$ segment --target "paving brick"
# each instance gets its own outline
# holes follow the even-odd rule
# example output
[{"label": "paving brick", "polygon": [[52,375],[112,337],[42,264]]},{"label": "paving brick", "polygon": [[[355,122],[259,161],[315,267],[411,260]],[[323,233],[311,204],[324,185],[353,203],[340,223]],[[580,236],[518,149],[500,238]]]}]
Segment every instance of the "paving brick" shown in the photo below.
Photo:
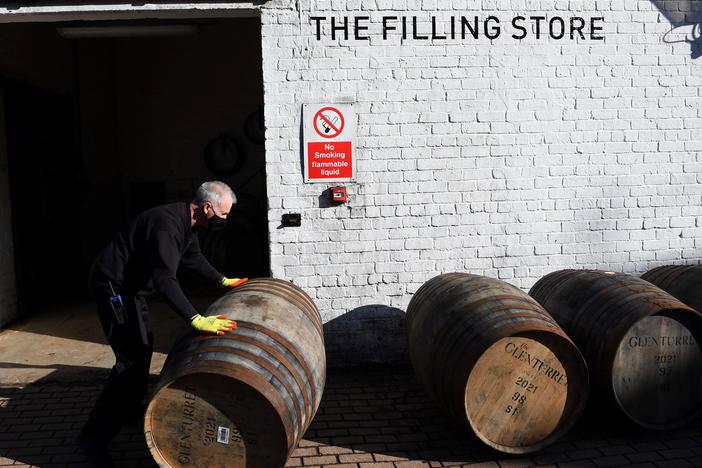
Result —
[{"label": "paving brick", "polygon": [[304,465],[332,465],[337,463],[337,459],[336,456],[328,455],[320,456],[304,457],[303,460]]},{"label": "paving brick", "polygon": [[298,444],[298,447],[303,447],[301,448],[310,447],[316,447],[322,445],[322,444],[316,441],[303,438]]},{"label": "paving brick", "polygon": [[666,440],[663,442],[667,447],[672,448],[694,448],[699,446],[699,442],[696,441],[690,438],[683,439]]},{"label": "paving brick", "polygon": [[318,448],[317,447],[313,447],[303,448],[297,447],[293,452],[291,456],[294,457],[306,457],[315,456],[319,454]]},{"label": "paving brick", "polygon": [[66,445],[64,446],[53,446],[45,447],[42,453],[47,454],[72,454],[77,452],[77,447],[72,445]]},{"label": "paving brick", "polygon": [[640,441],[633,440],[631,444],[632,448],[633,448],[638,452],[642,452],[654,450],[664,450],[668,448],[665,444],[655,441],[645,441],[638,442]]},{"label": "paving brick", "polygon": [[568,468],[594,468],[598,465],[595,465],[593,461],[587,460],[578,460],[580,461],[575,461],[563,463],[558,463],[559,467]]},{"label": "paving brick", "polygon": [[614,446],[607,446],[599,447],[599,450],[605,455],[611,456],[616,455],[623,455],[635,452],[633,448],[627,445],[616,445]]},{"label": "paving brick", "polygon": [[504,459],[498,460],[498,464],[499,464],[501,468],[524,468],[531,467],[535,466],[535,462],[533,460],[526,458],[515,458],[511,459]]},{"label": "paving brick", "polygon": [[361,444],[365,442],[365,438],[361,435],[353,435],[351,436],[336,437],[332,438],[332,442],[336,445],[349,446],[347,445]]},{"label": "paving brick", "polygon": [[608,445],[608,441],[601,439],[595,440],[583,440],[574,442],[577,447],[582,449],[591,448],[595,448],[602,447]]},{"label": "paving brick", "polygon": [[365,438],[367,443],[392,443],[397,441],[397,438],[393,435],[388,435],[390,434],[386,435],[367,435]]},{"label": "paving brick", "polygon": [[340,462],[345,463],[350,463],[371,462],[373,461],[373,454],[367,453],[357,453],[353,454],[343,454],[338,457]]},{"label": "paving brick", "polygon": [[668,460],[656,462],[657,466],[661,468],[687,468],[696,466],[690,462],[686,460]]},{"label": "paving brick", "polygon": [[593,462],[599,467],[606,467],[617,466],[628,463],[628,459],[621,455],[611,456],[601,457],[593,459]]},{"label": "paving brick", "polygon": [[345,428],[338,428],[336,429],[325,429],[319,430],[318,429],[317,434],[322,437],[328,437],[341,436],[348,435],[349,431]]},{"label": "paving brick", "polygon": [[30,464],[39,466],[46,463],[52,461],[52,456],[45,454],[40,454],[36,455],[24,455],[20,457],[20,461]]},{"label": "paving brick", "polygon": [[601,452],[595,449],[585,449],[581,450],[576,450],[568,451],[567,453],[571,460],[576,460],[597,458],[602,456]]},{"label": "paving brick", "polygon": [[24,447],[12,448],[6,452],[6,455],[10,457],[22,457],[34,455],[39,455],[42,451],[42,447],[28,447]]},{"label": "paving brick", "polygon": [[345,447],[329,446],[319,447],[319,453],[323,455],[344,454],[348,454],[352,453],[352,449]]},{"label": "paving brick", "polygon": [[380,462],[391,462],[408,461],[405,453],[400,454],[396,453],[397,454],[375,454],[374,457],[375,461]]},{"label": "paving brick", "polygon": [[630,453],[625,456],[633,462],[639,463],[646,462],[652,462],[663,459],[663,457],[660,453],[653,451],[648,451],[644,452]]},{"label": "paving brick", "polygon": [[[564,439],[529,457],[507,457],[486,447],[468,431],[447,418],[438,408],[430,406],[421,411],[410,408],[408,416],[398,409],[420,393],[412,374],[401,370],[395,370],[376,375],[348,372],[354,382],[355,396],[364,395],[374,408],[380,408],[383,418],[376,418],[376,413],[369,413],[374,419],[361,421],[345,420],[344,416],[358,410],[355,406],[335,406],[341,410],[337,427],[327,428],[315,421],[288,462],[289,467],[334,467],[389,466],[396,468],[466,466],[485,466],[512,468],[531,466],[592,467],[640,465],[645,466],[702,466],[702,432],[699,426],[663,433],[653,433],[608,426],[607,420],[578,424]],[[76,468],[85,463],[82,454],[77,451],[74,442],[78,427],[82,427],[86,415],[76,416],[69,408],[63,416],[49,416],[43,419],[45,425],[65,423],[54,418],[70,418],[75,427],[69,430],[24,432],[20,434],[9,432],[0,433],[0,454],[6,457],[0,463],[28,464],[30,460],[40,462],[42,468],[49,465],[62,468]],[[117,465],[132,468],[155,468],[144,442],[139,423],[126,427],[112,445]],[[12,407],[14,401],[8,397],[5,408],[0,408],[0,426],[6,417],[5,409]],[[19,394],[25,403],[42,393]],[[388,379],[406,383],[394,386],[385,384]],[[328,382],[333,383],[338,373],[330,372]],[[337,395],[343,396],[344,386],[335,389]],[[65,393],[71,393],[71,386],[66,384]],[[8,457],[8,453],[15,453],[15,458]],[[327,402],[325,393],[322,409]],[[394,419],[398,412],[403,418]],[[28,439],[17,439],[23,435]],[[93,399],[98,393],[91,393]]]},{"label": "paving brick", "polygon": [[686,448],[684,449],[677,449],[663,450],[659,450],[659,452],[664,458],[669,459],[674,459],[681,458],[692,457],[696,454],[691,450]]},{"label": "paving brick", "polygon": [[552,463],[564,462],[570,459],[567,454],[563,453],[548,453],[550,454],[538,455],[538,454],[533,457],[536,463],[540,465]]},{"label": "paving brick", "polygon": [[[359,435],[366,436],[380,435],[383,428],[380,426],[371,426],[355,427],[355,424],[354,427],[349,427],[348,430],[349,435]],[[351,424],[348,425],[351,426]]]}]

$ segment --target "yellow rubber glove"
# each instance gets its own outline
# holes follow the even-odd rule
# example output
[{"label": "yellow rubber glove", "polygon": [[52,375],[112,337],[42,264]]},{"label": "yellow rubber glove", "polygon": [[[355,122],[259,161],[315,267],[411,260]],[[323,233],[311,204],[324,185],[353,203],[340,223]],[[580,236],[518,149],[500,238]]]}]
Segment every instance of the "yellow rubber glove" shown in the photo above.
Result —
[{"label": "yellow rubber glove", "polygon": [[248,281],[248,278],[229,278],[223,277],[220,283],[223,287],[235,287],[240,285]]},{"label": "yellow rubber glove", "polygon": [[191,321],[191,325],[197,330],[206,333],[222,335],[226,332],[230,332],[238,326],[235,321],[227,319],[226,315],[212,316],[205,317],[199,314],[196,314]]}]

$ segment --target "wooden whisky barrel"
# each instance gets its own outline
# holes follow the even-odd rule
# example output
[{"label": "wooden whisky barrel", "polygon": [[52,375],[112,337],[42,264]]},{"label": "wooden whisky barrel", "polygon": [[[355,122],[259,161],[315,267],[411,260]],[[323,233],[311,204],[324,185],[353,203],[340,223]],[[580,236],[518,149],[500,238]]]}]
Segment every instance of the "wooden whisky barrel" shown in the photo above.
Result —
[{"label": "wooden whisky barrel", "polygon": [[178,340],[169,354],[156,389],[146,411],[144,429],[148,446],[156,462],[163,467],[236,467],[259,468],[282,467],[309,425],[319,405],[325,381],[326,367],[321,316],[312,300],[300,289],[287,281],[260,278],[251,280],[224,295],[208,308],[207,315],[223,314],[237,321],[238,329],[222,336],[200,334],[189,332]]},{"label": "wooden whisky barrel", "polygon": [[698,311],[702,313],[702,266],[696,265],[692,265],[680,266],[673,265],[658,267],[646,272],[641,278],[657,286]]},{"label": "wooden whisky barrel", "polygon": [[553,442],[573,425],[584,407],[588,390],[587,369],[583,358],[573,343],[538,303],[516,287],[495,279],[463,273],[451,273],[438,276],[425,283],[412,298],[407,311],[406,323],[411,359],[417,378],[434,399],[456,419],[470,427],[480,439],[493,448],[509,453],[525,453],[537,450]]},{"label": "wooden whisky barrel", "polygon": [[563,270],[549,274],[536,283],[530,293],[558,322],[583,352],[591,372],[591,381],[604,401],[623,412],[629,419],[646,428],[665,429],[681,426],[698,416],[702,407],[702,354],[698,345],[702,323],[700,314],[659,288],[644,280],[625,274],[587,270]]}]

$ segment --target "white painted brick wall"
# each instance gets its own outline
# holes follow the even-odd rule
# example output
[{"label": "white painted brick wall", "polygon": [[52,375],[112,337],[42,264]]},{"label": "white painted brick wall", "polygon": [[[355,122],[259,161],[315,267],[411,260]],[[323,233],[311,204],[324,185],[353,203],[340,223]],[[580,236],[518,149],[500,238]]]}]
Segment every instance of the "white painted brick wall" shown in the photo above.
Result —
[{"label": "white painted brick wall", "polygon": [[[316,300],[329,331],[328,346],[355,351],[360,356],[391,360],[402,353],[401,316],[417,287],[442,272],[465,271],[500,278],[525,289],[548,272],[564,268],[595,268],[638,273],[666,263],[698,263],[702,246],[702,58],[693,60],[689,26],[673,29],[668,17],[679,21],[680,11],[662,15],[658,8],[664,0],[271,0],[262,7],[262,26],[272,269],[274,276],[294,280]],[[425,32],[431,15],[494,15],[509,21],[514,15],[604,16],[604,41],[513,40],[507,33],[495,40],[400,41],[397,35],[384,41],[379,33],[383,15],[418,16]],[[300,128],[301,107],[304,102],[355,101],[357,105],[357,183],[349,185],[350,203],[337,207],[320,207],[319,197],[326,185],[302,184]],[[370,16],[370,41],[332,40],[327,24],[318,42],[310,16]],[[278,229],[282,213],[302,212],[302,227]],[[696,2],[675,2],[670,7],[697,8]]]}]

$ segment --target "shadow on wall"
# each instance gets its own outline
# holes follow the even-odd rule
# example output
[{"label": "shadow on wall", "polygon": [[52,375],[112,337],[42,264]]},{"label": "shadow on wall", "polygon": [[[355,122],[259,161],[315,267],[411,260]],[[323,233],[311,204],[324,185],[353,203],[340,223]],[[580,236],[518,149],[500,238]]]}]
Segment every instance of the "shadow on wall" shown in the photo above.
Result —
[{"label": "shadow on wall", "polygon": [[[664,42],[669,43],[680,42],[684,41],[689,43],[691,48],[691,55],[692,59],[699,58],[702,54],[702,1],[698,0],[650,0],[671,23],[672,29],[664,37]],[[687,37],[680,40],[671,39],[667,36],[673,32],[677,35],[687,35]]]},{"label": "shadow on wall", "polygon": [[328,367],[346,367],[364,365],[373,363],[396,364],[409,364],[407,344],[404,327],[405,317],[405,312],[399,309],[380,304],[361,306],[324,324],[325,343]]}]

